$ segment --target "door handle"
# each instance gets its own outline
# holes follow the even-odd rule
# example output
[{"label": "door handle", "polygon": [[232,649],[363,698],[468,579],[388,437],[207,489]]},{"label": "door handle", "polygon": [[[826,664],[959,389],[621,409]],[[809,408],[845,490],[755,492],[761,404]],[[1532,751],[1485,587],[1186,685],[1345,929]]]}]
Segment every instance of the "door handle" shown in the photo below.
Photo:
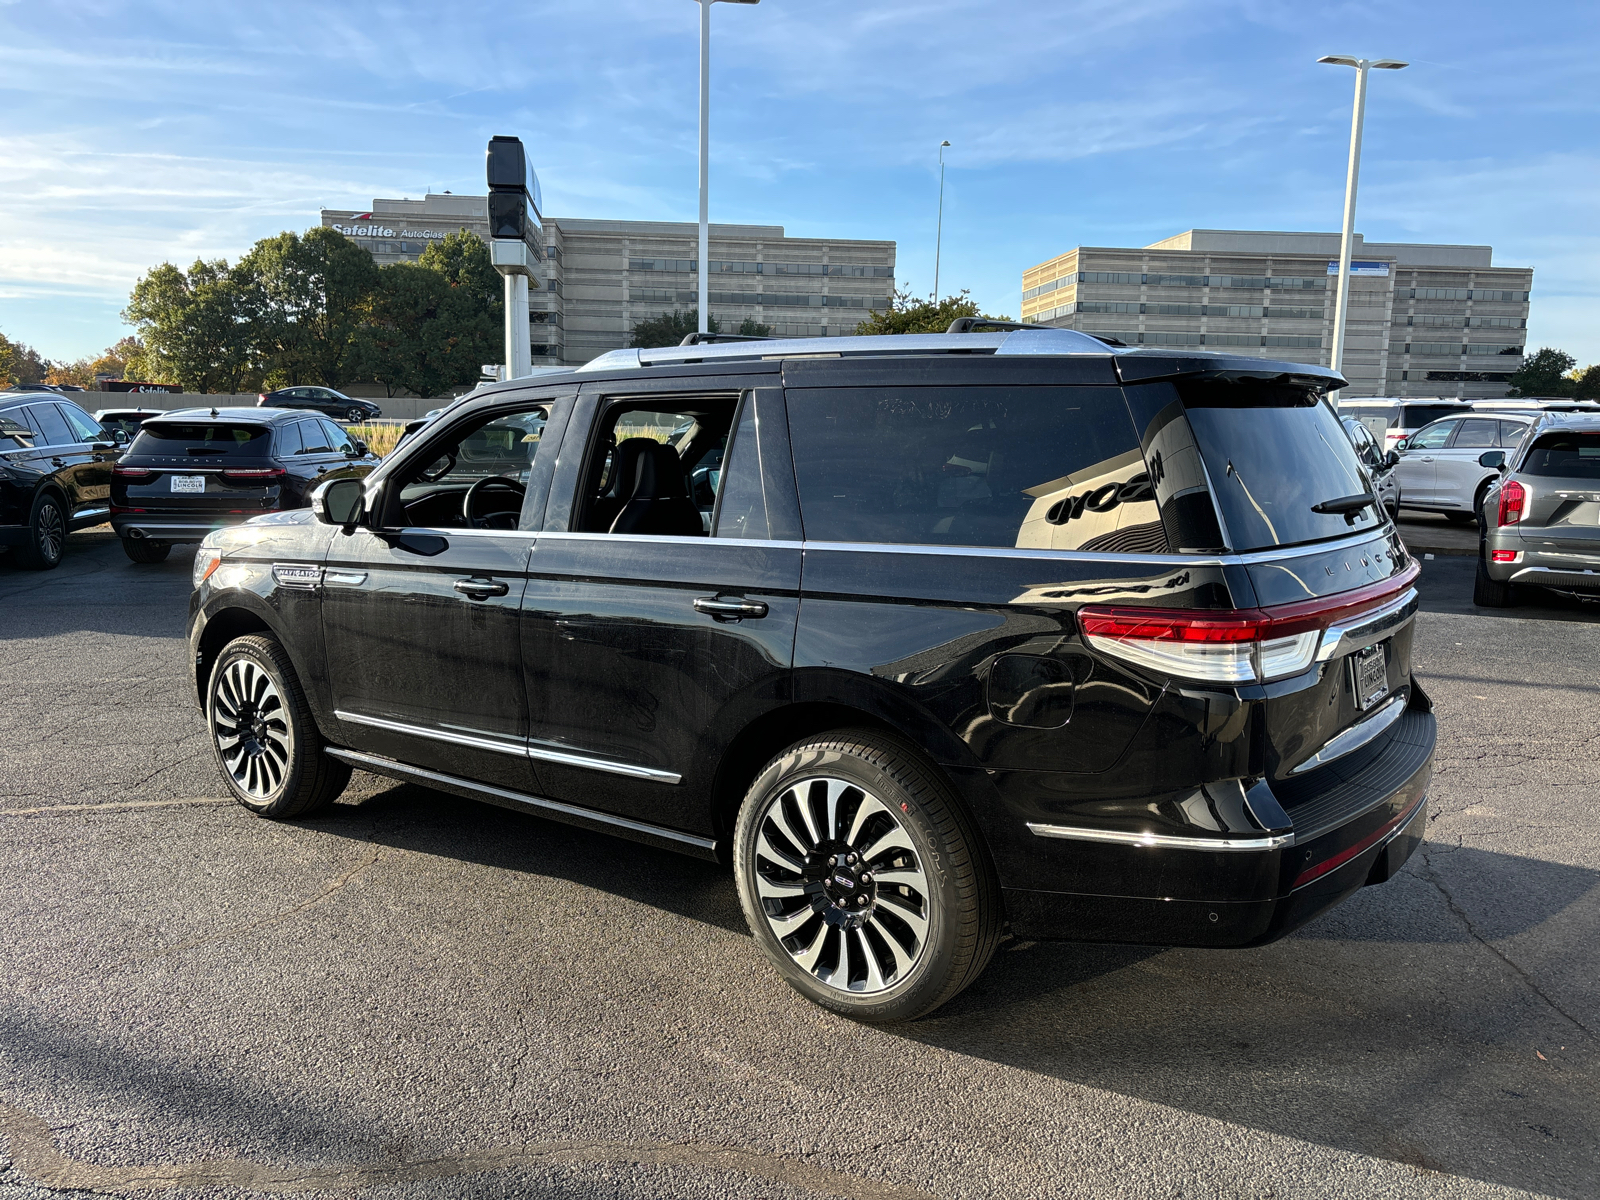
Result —
[{"label": "door handle", "polygon": [[765,617],[768,612],[768,606],[763,602],[740,599],[723,599],[715,597],[702,597],[694,599],[693,606],[696,611],[708,615],[720,621],[738,621],[744,619],[755,619]]},{"label": "door handle", "polygon": [[64,465],[63,459],[59,457],[53,457],[50,461],[54,467],[60,467]]},{"label": "door handle", "polygon": [[484,600],[492,596],[505,596],[509,591],[509,585],[503,581],[472,579],[465,579],[454,582],[454,590],[474,600]]},{"label": "door handle", "polygon": [[1420,460],[1426,463],[1431,463],[1436,460],[1431,456],[1425,456]]}]

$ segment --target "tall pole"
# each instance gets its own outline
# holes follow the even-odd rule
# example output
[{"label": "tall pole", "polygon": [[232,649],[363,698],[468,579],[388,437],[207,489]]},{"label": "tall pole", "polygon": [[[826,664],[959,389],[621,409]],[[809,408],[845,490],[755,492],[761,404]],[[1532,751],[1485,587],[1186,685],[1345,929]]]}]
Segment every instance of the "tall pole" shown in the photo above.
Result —
[{"label": "tall pole", "polygon": [[1353,244],[1353,230],[1356,205],[1369,61],[1361,58],[1357,67],[1341,243],[1331,364],[1332,369],[1337,372],[1342,371],[1348,304],[1349,282]]},{"label": "tall pole", "polygon": [[700,49],[699,152],[698,295],[698,331],[703,334],[709,332],[709,236],[708,211],[709,94],[710,17],[712,0],[699,0],[701,13]]},{"label": "tall pole", "polygon": [[952,144],[947,140],[943,140],[940,145],[939,152],[940,184],[939,188],[938,219],[936,229],[936,249],[935,286],[933,290],[933,301],[937,306],[939,291],[940,261],[942,246],[942,205],[944,185],[945,166],[943,160],[943,150]]}]

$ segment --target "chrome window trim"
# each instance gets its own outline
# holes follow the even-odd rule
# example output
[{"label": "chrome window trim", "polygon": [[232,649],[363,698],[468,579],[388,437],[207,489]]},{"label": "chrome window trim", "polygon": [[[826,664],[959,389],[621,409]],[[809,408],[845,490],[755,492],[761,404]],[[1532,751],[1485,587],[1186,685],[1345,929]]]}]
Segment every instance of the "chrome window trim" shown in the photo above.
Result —
[{"label": "chrome window trim", "polygon": [[1280,849],[1294,844],[1294,833],[1252,838],[1210,838],[1098,829],[1031,822],[1027,822],[1027,827],[1037,837],[1098,842],[1153,848],[1237,852],[1262,852]]},{"label": "chrome window trim", "polygon": [[958,546],[932,544],[808,541],[799,544],[806,550],[870,553],[937,554],[992,558],[1020,558],[1043,561],[1105,563],[1120,564],[1146,562],[1163,566],[1221,566],[1227,564],[1228,558],[1169,554],[1129,554],[1006,547]]},{"label": "chrome window trim", "polygon": [[522,742],[512,742],[487,736],[445,731],[407,723],[353,713],[337,709],[334,714],[337,719],[350,723],[457,745],[523,757],[527,752]]},{"label": "chrome window trim", "polygon": [[537,812],[553,813],[611,826],[683,844],[707,853],[714,852],[715,840],[594,810],[513,791],[414,766],[390,759],[336,747],[326,747],[325,751],[331,756],[355,765],[402,773],[421,780],[462,788],[527,807]]},{"label": "chrome window trim", "polygon": [[1404,695],[1396,695],[1363,721],[1346,729],[1323,745],[1316,753],[1290,770],[1288,774],[1292,776],[1323,766],[1364,746],[1392,726],[1404,713],[1408,697]]}]

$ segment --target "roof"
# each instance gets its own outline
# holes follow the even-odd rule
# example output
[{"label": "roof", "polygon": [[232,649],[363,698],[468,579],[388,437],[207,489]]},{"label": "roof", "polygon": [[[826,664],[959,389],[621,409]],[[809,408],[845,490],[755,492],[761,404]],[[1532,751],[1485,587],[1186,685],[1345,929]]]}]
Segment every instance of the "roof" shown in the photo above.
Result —
[{"label": "roof", "polygon": [[271,424],[280,419],[310,416],[305,410],[262,407],[230,407],[226,408],[198,408],[171,410],[161,413],[162,417],[189,421],[212,420],[224,420],[266,424]]}]

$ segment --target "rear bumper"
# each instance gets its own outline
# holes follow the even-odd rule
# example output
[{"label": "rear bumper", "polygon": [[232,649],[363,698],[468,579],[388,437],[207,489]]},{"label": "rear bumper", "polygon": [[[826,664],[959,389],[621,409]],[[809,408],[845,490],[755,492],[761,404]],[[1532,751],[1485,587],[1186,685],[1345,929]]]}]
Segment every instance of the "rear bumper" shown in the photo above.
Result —
[{"label": "rear bumper", "polygon": [[[1516,525],[1505,529],[1489,528],[1484,543],[1487,551],[1485,566],[1490,577],[1498,582],[1511,582],[1600,595],[1600,538],[1590,548],[1580,542],[1573,548],[1560,548],[1534,530],[1525,537]],[[1518,556],[1513,562],[1493,562],[1493,551],[1510,551]]]},{"label": "rear bumper", "polygon": [[120,538],[144,539],[173,543],[198,542],[214,530],[242,524],[260,512],[221,514],[213,516],[200,514],[114,514],[110,520],[113,529]]},{"label": "rear bumper", "polygon": [[[1220,851],[1164,845],[1105,845],[1059,842],[1060,850],[1040,848],[1077,880],[1146,892],[1143,896],[1083,891],[1005,888],[1004,898],[1013,933],[1020,938],[1242,948],[1275,940],[1320,915],[1366,884],[1383,882],[1393,875],[1421,843],[1427,821],[1425,799],[1433,764],[1437,725],[1432,713],[1418,706],[1408,711],[1385,745],[1321,768],[1315,790],[1302,783],[1299,797],[1283,788],[1293,836],[1286,844],[1259,849]],[[1248,839],[1263,846],[1274,838]]]}]

